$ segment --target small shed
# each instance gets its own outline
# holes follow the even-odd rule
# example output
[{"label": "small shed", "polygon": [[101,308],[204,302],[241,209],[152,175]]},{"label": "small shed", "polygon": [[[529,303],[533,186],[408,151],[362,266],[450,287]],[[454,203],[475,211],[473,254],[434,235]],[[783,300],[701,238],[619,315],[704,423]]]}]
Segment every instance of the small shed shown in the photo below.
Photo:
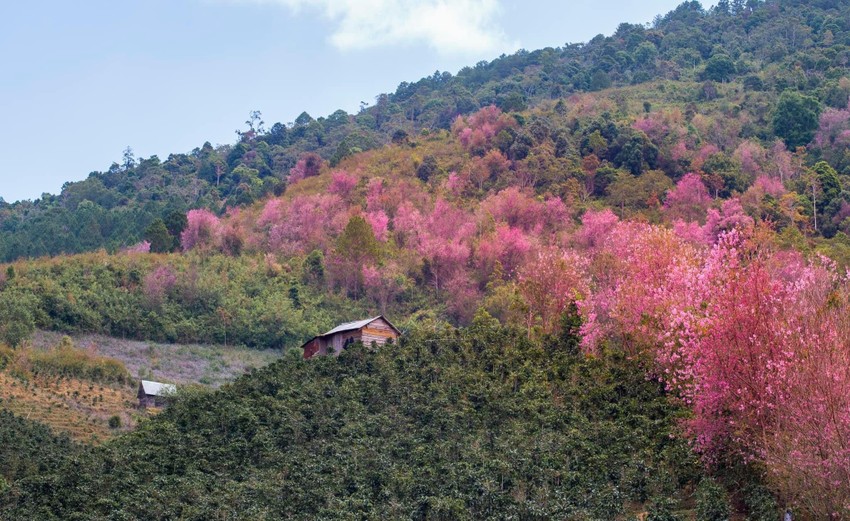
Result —
[{"label": "small shed", "polygon": [[401,335],[400,330],[384,317],[379,315],[375,317],[353,322],[344,323],[337,326],[324,334],[314,337],[303,345],[305,360],[314,356],[331,354],[338,355],[345,348],[352,343],[360,341],[369,346],[373,342],[379,346],[384,345],[390,339],[395,340]]},{"label": "small shed", "polygon": [[139,408],[156,407],[161,407],[167,405],[169,399],[176,392],[176,386],[172,384],[167,384],[145,380],[141,380],[138,392]]}]

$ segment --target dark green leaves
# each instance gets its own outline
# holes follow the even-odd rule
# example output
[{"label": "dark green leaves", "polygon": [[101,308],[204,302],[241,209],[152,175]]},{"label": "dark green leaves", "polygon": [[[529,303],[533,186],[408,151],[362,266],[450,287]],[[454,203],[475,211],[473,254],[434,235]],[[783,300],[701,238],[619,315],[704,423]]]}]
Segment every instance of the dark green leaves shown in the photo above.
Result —
[{"label": "dark green leaves", "polygon": [[821,110],[821,103],[814,98],[792,91],[784,91],[778,101],[773,116],[773,128],[776,135],[784,140],[788,148],[792,150],[798,147],[807,145],[811,141],[818,126],[818,120]]},{"label": "dark green leaves", "polygon": [[587,358],[574,350],[576,323],[565,317],[565,330],[548,349],[527,339],[525,333],[501,326],[485,313],[478,313],[469,329],[410,334],[398,344],[375,351],[357,344],[337,358],[326,357],[305,361],[290,357],[245,377],[215,393],[190,393],[153,420],[62,469],[14,483],[16,499],[0,515],[27,519],[49,510],[58,518],[246,519],[612,519],[626,515],[626,504],[654,498],[669,507],[700,475],[685,442],[673,437],[678,409],[670,404],[660,383],[647,379],[641,366],[617,356]]}]

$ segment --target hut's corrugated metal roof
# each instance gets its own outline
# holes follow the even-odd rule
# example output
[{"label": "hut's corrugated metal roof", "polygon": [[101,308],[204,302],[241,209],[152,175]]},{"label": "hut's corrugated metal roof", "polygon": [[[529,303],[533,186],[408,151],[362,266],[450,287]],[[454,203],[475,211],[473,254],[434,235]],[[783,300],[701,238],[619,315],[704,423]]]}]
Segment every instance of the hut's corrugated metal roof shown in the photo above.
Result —
[{"label": "hut's corrugated metal roof", "polygon": [[368,319],[340,324],[331,330],[319,336],[326,336],[341,332],[354,330],[358,330],[366,326],[372,322],[382,317],[380,315]]},{"label": "hut's corrugated metal roof", "polygon": [[150,396],[160,396],[173,393],[176,391],[176,386],[172,384],[165,384],[157,382],[142,380],[141,383],[144,393]]}]

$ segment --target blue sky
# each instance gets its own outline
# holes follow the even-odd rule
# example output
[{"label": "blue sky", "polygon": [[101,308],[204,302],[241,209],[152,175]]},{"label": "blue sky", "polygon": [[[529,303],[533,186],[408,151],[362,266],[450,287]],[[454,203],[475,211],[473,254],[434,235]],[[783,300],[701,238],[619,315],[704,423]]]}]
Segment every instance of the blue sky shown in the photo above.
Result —
[{"label": "blue sky", "polygon": [[84,179],[90,171],[107,169],[130,145],[138,157],[186,152],[208,141],[214,144],[232,143],[251,110],[261,110],[267,124],[293,121],[303,110],[318,118],[340,108],[353,113],[363,101],[371,104],[378,93],[394,91],[401,81],[415,81],[438,70],[456,73],[460,68],[523,48],[528,50],[585,41],[600,33],[609,35],[620,22],[642,23],[679,5],[680,0],[629,1],[625,0],[83,0],[33,0],[7,3],[0,18],[0,122],[0,196],[7,201],[36,198],[44,192],[59,193],[64,182]]}]

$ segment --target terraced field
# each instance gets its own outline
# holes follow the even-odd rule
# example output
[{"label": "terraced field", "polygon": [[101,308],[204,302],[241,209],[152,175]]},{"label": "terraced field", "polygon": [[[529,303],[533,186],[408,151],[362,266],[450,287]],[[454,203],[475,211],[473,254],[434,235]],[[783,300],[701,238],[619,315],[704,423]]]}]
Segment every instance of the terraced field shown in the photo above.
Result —
[{"label": "terraced field", "polygon": [[[199,385],[218,387],[234,379],[248,370],[264,366],[280,357],[279,351],[260,351],[234,347],[195,345],[175,345],[123,340],[97,335],[83,335],[72,339],[73,346],[94,356],[118,360],[126,368],[133,380],[127,384],[100,382],[73,377],[31,372],[25,366],[14,371],[10,366],[0,372],[0,406],[24,418],[44,423],[56,431],[68,433],[75,440],[88,443],[99,443],[119,433],[133,429],[140,419],[157,412],[137,409],[137,381],[142,378],[185,385]],[[63,335],[50,332],[37,332],[28,348],[35,352],[50,350],[61,343]],[[118,417],[118,427],[110,427],[110,419]]]},{"label": "terraced field", "polygon": [[[49,377],[37,377],[25,380],[12,375],[6,371],[0,371],[1,406],[24,418],[47,424],[58,432],[65,432],[78,441],[92,443],[101,442],[120,432],[133,429],[138,419],[150,413],[136,410],[136,392],[134,387],[102,384],[76,379]],[[109,420],[116,415],[120,421],[119,428],[109,428]]]}]

